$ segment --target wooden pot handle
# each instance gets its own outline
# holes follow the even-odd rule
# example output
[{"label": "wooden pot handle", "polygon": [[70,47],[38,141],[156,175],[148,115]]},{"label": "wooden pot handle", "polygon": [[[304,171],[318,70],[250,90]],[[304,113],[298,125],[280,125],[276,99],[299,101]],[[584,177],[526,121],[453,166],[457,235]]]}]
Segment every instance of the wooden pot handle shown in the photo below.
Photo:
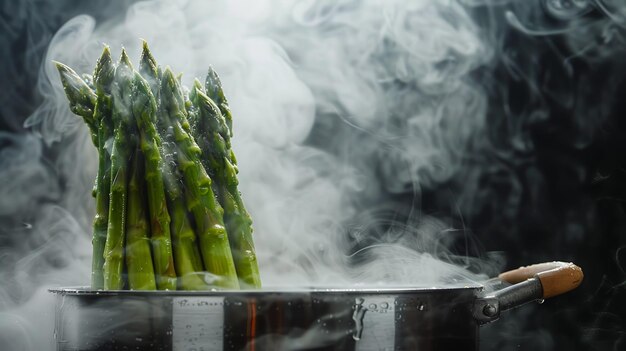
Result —
[{"label": "wooden pot handle", "polygon": [[543,288],[543,299],[548,298],[562,294],[572,290],[580,285],[584,276],[581,268],[572,263],[554,261],[527,266],[501,273],[498,277],[502,280],[512,284],[516,284],[535,277],[539,279]]}]

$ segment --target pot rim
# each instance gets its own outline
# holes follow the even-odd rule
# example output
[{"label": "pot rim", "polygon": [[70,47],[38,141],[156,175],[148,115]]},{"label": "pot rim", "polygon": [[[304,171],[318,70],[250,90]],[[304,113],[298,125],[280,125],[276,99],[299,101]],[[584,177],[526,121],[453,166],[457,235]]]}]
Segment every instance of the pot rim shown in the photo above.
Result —
[{"label": "pot rim", "polygon": [[484,287],[478,284],[466,284],[464,285],[457,285],[437,287],[382,287],[378,288],[372,287],[355,288],[319,287],[287,287],[283,288],[275,287],[257,290],[209,290],[211,291],[197,290],[193,291],[185,290],[168,291],[160,290],[153,291],[147,290],[95,290],[88,287],[61,287],[48,289],[49,292],[61,295],[72,295],[115,296],[119,295],[128,296],[215,296],[266,295],[270,294],[275,295],[322,294],[374,294],[379,295],[400,294],[431,293],[450,292],[467,290],[482,291]]}]

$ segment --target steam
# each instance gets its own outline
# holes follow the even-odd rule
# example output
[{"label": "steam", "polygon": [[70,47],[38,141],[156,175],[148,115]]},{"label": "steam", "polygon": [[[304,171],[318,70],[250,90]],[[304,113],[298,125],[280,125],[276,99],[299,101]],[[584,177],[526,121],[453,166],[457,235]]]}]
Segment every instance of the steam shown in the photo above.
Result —
[{"label": "steam", "polygon": [[[523,185],[513,174],[517,153],[530,153],[534,148],[525,127],[547,119],[546,99],[558,100],[564,108],[572,108],[578,100],[554,86],[537,86],[539,72],[504,49],[499,31],[517,31],[534,37],[566,33],[565,42],[574,54],[598,61],[615,53],[609,44],[623,41],[624,6],[596,0],[593,9],[605,15],[590,21],[586,16],[592,7],[581,3],[577,11],[559,12],[560,26],[549,27],[543,15],[557,2],[544,1],[542,7],[514,1],[463,0],[399,0],[255,1],[245,5],[231,1],[146,1],[132,5],[126,13],[99,23],[85,14],[69,20],[51,39],[36,88],[44,102],[24,123],[30,132],[21,136],[0,134],[0,216],[13,218],[5,229],[9,249],[0,250],[0,314],[0,342],[15,349],[45,349],[51,340],[41,331],[52,330],[52,298],[45,288],[87,284],[89,279],[90,226],[94,208],[90,193],[97,166],[96,152],[80,119],[70,113],[52,60],[63,62],[81,73],[90,73],[105,42],[118,54],[123,46],[137,63],[141,38],[147,39],[158,62],[184,74],[183,81],[188,87],[194,77],[203,78],[210,64],[219,72],[234,114],[234,148],[239,161],[241,192],[254,220],[257,253],[265,286],[392,285],[430,286],[459,282],[475,282],[484,279],[482,273],[494,262],[455,256],[448,246],[459,235],[472,242],[463,231],[450,230],[450,224],[421,212],[421,193],[445,184],[462,185],[458,205],[466,213],[487,204],[494,195],[480,185],[490,175],[509,189],[502,216],[514,215],[520,205]],[[496,93],[498,105],[488,112],[486,95],[499,88],[490,79],[496,57],[514,79],[527,83],[529,110]],[[584,121],[594,106],[581,106],[572,118],[575,140],[566,141],[581,148],[588,144],[597,128]],[[563,56],[557,72],[573,80],[571,57]],[[495,119],[493,130],[504,135],[503,139],[488,134],[489,115],[499,113],[510,118]],[[490,20],[479,28],[474,11],[486,11]],[[395,195],[408,195],[411,201],[400,204],[389,199]],[[47,311],[43,319],[37,311]]]},{"label": "steam", "polygon": [[[122,23],[96,25],[90,16],[78,16],[64,25],[52,40],[43,66],[39,87],[46,101],[25,123],[49,145],[59,142],[59,168],[74,185],[59,196],[71,212],[89,203],[90,176],[94,173],[93,149],[78,118],[70,114],[51,60],[58,60],[88,74],[104,43],[110,43],[114,51],[124,45],[134,59],[139,56],[140,38],[147,38],[158,61],[184,73],[183,80],[189,85],[194,77],[203,77],[210,63],[220,72],[236,118],[234,147],[240,161],[242,191],[255,222],[257,247],[265,285],[317,285],[358,283],[346,257],[346,246],[339,234],[360,208],[354,200],[380,197],[373,190],[372,182],[383,181],[386,188],[394,192],[445,181],[459,171],[465,153],[483,129],[486,106],[484,95],[467,75],[490,58],[490,50],[478,39],[479,31],[463,7],[455,2],[442,3],[422,1],[407,5],[402,2],[331,2],[302,3],[269,12],[270,2],[260,2],[255,13],[242,16],[239,8],[222,1],[208,6],[193,2],[142,2],[131,7]],[[307,143],[318,111],[330,114],[331,122],[349,123],[366,136],[347,133],[333,145],[351,148],[338,153]],[[399,280],[363,279],[372,283],[435,285],[453,269],[442,263],[433,265],[433,274]],[[381,278],[397,265],[389,260],[386,264],[372,264],[358,275]],[[382,241],[376,262],[404,249]],[[401,264],[422,262],[423,247],[415,246],[407,257]],[[366,163],[379,159],[383,179],[373,178]],[[70,167],[65,159],[81,158],[83,167]],[[77,215],[88,229],[88,210]],[[66,140],[78,132],[73,143]],[[433,234],[427,231],[417,236]]]},{"label": "steam", "polygon": [[[25,227],[7,228],[18,250],[4,250],[0,257],[7,265],[0,270],[5,282],[0,288],[3,319],[13,321],[10,328],[1,328],[0,340],[13,340],[12,349],[45,349],[50,337],[38,331],[52,330],[52,296],[45,293],[45,288],[86,284],[89,280],[89,245],[93,203],[90,194],[96,168],[96,154],[84,125],[69,110],[52,60],[63,62],[81,73],[90,73],[104,43],[110,44],[114,53],[125,47],[135,62],[139,58],[140,38],[147,39],[158,62],[184,74],[183,81],[188,86],[194,77],[203,78],[210,64],[219,72],[235,117],[233,146],[239,159],[241,191],[254,220],[256,244],[264,286],[394,285],[431,286],[446,283],[477,281],[484,278],[446,261],[445,224],[419,214],[420,189],[450,180],[462,169],[465,157],[480,144],[485,123],[486,96],[469,74],[491,60],[492,50],[480,37],[480,32],[465,8],[455,1],[326,1],[316,2],[258,1],[245,11],[232,2],[174,1],[141,2],[131,6],[125,15],[100,23],[85,14],[71,19],[52,38],[40,71],[37,89],[44,101],[24,124],[31,132],[23,136],[3,135],[0,179],[4,181],[1,215],[31,214]],[[398,225],[393,234],[371,237],[366,229],[346,234],[347,226],[359,212],[382,213],[385,192],[400,193],[409,191],[415,194],[409,222]],[[366,226],[387,218],[365,218]],[[34,311],[47,311],[43,319]]]}]

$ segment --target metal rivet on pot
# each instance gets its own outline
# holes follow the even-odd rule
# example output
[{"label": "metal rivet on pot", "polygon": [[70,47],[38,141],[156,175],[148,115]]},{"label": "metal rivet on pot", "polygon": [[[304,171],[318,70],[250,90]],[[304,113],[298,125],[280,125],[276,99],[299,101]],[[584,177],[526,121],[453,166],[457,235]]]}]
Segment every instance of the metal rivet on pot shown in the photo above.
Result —
[{"label": "metal rivet on pot", "polygon": [[483,314],[489,317],[493,317],[497,315],[498,310],[496,306],[491,304],[488,304],[484,306],[483,310]]}]

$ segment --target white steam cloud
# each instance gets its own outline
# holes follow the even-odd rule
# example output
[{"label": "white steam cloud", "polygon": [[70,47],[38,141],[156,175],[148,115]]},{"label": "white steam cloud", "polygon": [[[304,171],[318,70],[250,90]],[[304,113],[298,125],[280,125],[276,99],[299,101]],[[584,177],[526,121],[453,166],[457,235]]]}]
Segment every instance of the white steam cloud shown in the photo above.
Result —
[{"label": "white steam cloud", "polygon": [[[87,16],[78,16],[64,25],[52,40],[42,67],[38,90],[45,102],[25,123],[40,138],[0,135],[0,143],[8,145],[0,156],[1,214],[32,211],[31,221],[13,230],[15,238],[29,238],[16,249],[0,251],[0,261],[9,264],[0,271],[6,278],[0,289],[0,341],[12,340],[11,349],[45,349],[52,342],[53,300],[45,288],[88,284],[90,263],[90,226],[94,208],[90,193],[97,165],[96,153],[79,118],[71,114],[51,60],[61,61],[82,73],[90,73],[105,43],[117,54],[124,46],[136,63],[139,55],[141,37],[147,40],[158,62],[184,74],[183,81],[188,86],[195,76],[203,79],[209,64],[220,74],[234,114],[234,148],[239,161],[241,191],[254,220],[256,243],[264,286],[392,285],[431,286],[463,279],[470,282],[484,278],[439,259],[445,255],[445,225],[419,214],[418,206],[399,234],[379,237],[372,246],[350,253],[359,235],[346,236],[346,225],[361,213],[370,213],[373,217],[359,216],[361,220],[376,222],[376,211],[387,208],[381,193],[413,191],[419,204],[419,189],[446,181],[463,170],[464,160],[484,143],[486,96],[470,73],[491,61],[492,51],[465,7],[453,0],[383,1],[302,1],[295,3],[283,0],[242,2],[189,0],[140,2],[132,6],[125,15],[100,24]],[[27,302],[15,298],[21,289],[37,292]],[[41,155],[44,147],[52,150],[52,156]]]}]

